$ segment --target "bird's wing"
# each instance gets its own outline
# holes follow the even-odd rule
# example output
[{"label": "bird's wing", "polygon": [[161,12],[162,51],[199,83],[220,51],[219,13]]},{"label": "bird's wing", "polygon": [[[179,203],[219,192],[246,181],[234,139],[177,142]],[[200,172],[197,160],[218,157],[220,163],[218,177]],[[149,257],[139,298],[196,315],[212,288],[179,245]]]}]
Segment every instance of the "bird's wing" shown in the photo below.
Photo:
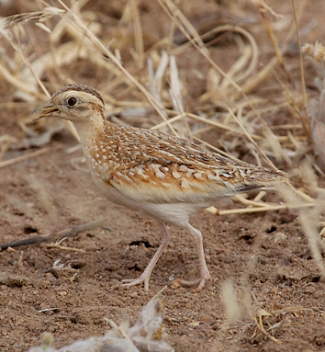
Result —
[{"label": "bird's wing", "polygon": [[246,163],[226,158],[217,153],[212,153],[197,145],[189,143],[185,140],[161,133],[145,130],[133,129],[131,138],[127,138],[127,133],[123,132],[123,138],[127,139],[121,143],[124,149],[119,152],[123,154],[121,166],[115,170],[108,181],[113,187],[126,196],[140,202],[167,203],[177,203],[181,202],[196,203],[203,203],[210,202],[219,197],[262,187],[269,183],[281,181],[285,178],[284,174],[257,167]]}]

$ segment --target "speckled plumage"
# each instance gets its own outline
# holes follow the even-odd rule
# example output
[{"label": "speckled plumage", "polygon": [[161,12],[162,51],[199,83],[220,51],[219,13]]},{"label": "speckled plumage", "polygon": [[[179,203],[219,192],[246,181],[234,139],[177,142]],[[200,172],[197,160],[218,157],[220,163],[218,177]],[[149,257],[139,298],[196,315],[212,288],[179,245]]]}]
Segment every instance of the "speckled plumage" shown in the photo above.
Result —
[{"label": "speckled plumage", "polygon": [[[205,261],[201,233],[190,225],[189,220],[190,215],[215,203],[218,198],[270,185],[287,179],[286,174],[258,167],[242,162],[232,160],[184,140],[164,133],[130,127],[120,126],[106,121],[103,116],[104,103],[99,93],[90,87],[79,85],[69,85],[56,92],[49,103],[40,109],[40,116],[55,116],[73,121],[79,135],[84,154],[90,167],[93,180],[99,188],[111,201],[135,209],[139,209],[156,218],[161,228],[163,239],[157,252],[142,275],[128,284],[144,283],[148,291],[149,279],[152,270],[169,241],[169,235],[165,226],[166,222],[186,227],[197,241],[201,278],[184,284],[198,283],[200,289],[210,277]],[[69,106],[69,100],[72,96],[77,101],[73,106]]]}]

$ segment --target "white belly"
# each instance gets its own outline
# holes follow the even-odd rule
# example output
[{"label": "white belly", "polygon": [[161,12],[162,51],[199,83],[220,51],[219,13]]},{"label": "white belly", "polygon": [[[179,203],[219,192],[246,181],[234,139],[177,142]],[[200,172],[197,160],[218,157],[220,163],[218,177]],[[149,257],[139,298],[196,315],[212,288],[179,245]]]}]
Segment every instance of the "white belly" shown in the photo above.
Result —
[{"label": "white belly", "polygon": [[141,208],[144,212],[154,217],[162,220],[165,222],[184,227],[188,225],[190,216],[195,213],[202,209],[206,208],[210,206],[210,204],[203,204],[181,203],[155,204],[151,203],[144,203]]}]

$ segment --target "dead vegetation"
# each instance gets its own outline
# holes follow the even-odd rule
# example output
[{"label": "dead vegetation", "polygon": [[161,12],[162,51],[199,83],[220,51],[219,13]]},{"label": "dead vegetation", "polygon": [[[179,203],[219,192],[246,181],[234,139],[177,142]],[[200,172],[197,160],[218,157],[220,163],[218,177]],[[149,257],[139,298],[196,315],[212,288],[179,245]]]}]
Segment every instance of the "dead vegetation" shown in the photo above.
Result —
[{"label": "dead vegetation", "polygon": [[159,294],[150,300],[140,313],[138,321],[132,326],[127,321],[122,322],[119,327],[114,321],[107,319],[112,328],[105,336],[99,337],[91,337],[90,339],[76,342],[66,347],[59,349],[54,349],[53,344],[54,339],[52,334],[46,333],[42,334],[41,339],[42,346],[29,349],[29,352],[83,352],[81,351],[90,352],[103,351],[130,352],[150,351],[165,352],[174,352],[173,348],[163,340],[164,334],[164,329],[162,323],[163,320],[162,315],[163,304],[158,298]]},{"label": "dead vegetation", "polygon": [[[308,5],[307,1],[291,2],[291,8],[282,13],[280,4],[274,9],[264,1],[247,2],[243,7],[238,1],[230,4],[208,2],[199,10],[200,2],[161,0],[155,2],[131,0],[122,3],[113,2],[101,13],[99,4],[92,6],[90,1],[80,0],[69,3],[58,0],[50,3],[39,0],[22,5],[23,13],[2,18],[0,25],[2,52],[0,63],[0,77],[3,89],[9,92],[0,104],[4,111],[19,112],[15,128],[8,131],[3,127],[0,139],[0,166],[2,170],[52,152],[57,146],[51,146],[54,136],[66,136],[63,127],[56,121],[33,121],[30,112],[54,91],[64,84],[79,82],[92,85],[102,93],[106,103],[105,117],[114,122],[165,131],[188,138],[231,158],[239,158],[256,164],[284,170],[290,175],[292,185],[278,189],[280,196],[263,191],[253,195],[234,196],[232,209],[211,207],[208,211],[222,218],[232,214],[250,214],[289,209],[298,217],[319,273],[324,279],[325,269],[322,255],[324,248],[323,238],[319,234],[324,232],[324,154],[324,46],[318,42],[301,45],[310,34],[312,21],[306,22],[304,14]],[[288,307],[277,309],[269,301],[265,308],[255,299],[247,277],[242,277],[239,289],[242,299],[238,298],[236,283],[226,280],[221,290],[228,328],[248,317],[254,325],[254,331],[248,339],[254,341],[261,335],[281,345],[281,338],[276,338],[274,333],[288,314],[303,314],[305,307]],[[39,181],[38,200],[54,223],[58,218],[47,192]],[[312,61],[316,68],[316,78],[306,77],[304,58]],[[316,93],[306,88],[306,80],[317,87]],[[70,156],[80,148],[76,145],[65,150]],[[72,125],[67,122],[66,127],[78,139]],[[222,15],[214,17],[208,14],[211,9]],[[150,14],[155,14],[155,22],[150,21]],[[34,181],[30,179],[26,181],[31,188]],[[252,273],[255,268],[253,263],[248,270]],[[63,250],[70,249],[62,246],[57,248]]]}]

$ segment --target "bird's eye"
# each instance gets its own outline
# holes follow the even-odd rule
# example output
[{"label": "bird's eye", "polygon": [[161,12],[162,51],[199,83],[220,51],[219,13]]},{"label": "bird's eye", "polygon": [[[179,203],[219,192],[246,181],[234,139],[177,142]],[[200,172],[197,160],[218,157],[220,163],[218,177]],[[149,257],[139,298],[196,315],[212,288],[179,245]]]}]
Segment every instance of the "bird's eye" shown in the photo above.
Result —
[{"label": "bird's eye", "polygon": [[74,104],[75,106],[77,102],[77,98],[73,97],[70,97],[67,101],[67,105],[70,107],[74,106]]}]

